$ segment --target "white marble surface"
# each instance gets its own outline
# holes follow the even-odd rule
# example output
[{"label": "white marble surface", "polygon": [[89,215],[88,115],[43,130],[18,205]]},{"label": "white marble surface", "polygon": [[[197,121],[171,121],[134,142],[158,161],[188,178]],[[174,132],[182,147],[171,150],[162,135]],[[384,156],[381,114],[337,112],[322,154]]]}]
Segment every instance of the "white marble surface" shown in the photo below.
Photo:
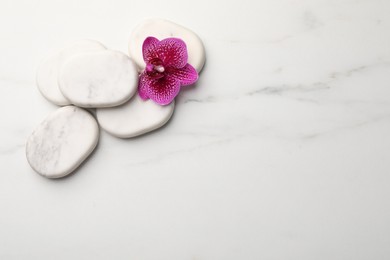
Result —
[{"label": "white marble surface", "polygon": [[[0,129],[0,259],[135,259],[139,260],[170,259],[206,260],[305,259],[390,259],[390,137],[390,2],[382,0],[249,0],[221,2],[201,0],[189,2],[168,0],[164,1],[91,0],[81,1],[39,0],[35,1],[5,0],[0,2],[0,93],[2,97]],[[147,135],[129,140],[118,139],[102,131],[100,142],[92,157],[71,176],[60,180],[47,180],[34,173],[26,161],[24,151],[25,141],[35,126],[55,108],[41,96],[34,83],[36,66],[50,48],[80,38],[96,39],[110,48],[126,52],[130,31],[140,20],[151,16],[164,17],[183,25],[198,33],[206,47],[207,61],[197,86],[184,89],[177,100],[174,115],[166,127]]]}]

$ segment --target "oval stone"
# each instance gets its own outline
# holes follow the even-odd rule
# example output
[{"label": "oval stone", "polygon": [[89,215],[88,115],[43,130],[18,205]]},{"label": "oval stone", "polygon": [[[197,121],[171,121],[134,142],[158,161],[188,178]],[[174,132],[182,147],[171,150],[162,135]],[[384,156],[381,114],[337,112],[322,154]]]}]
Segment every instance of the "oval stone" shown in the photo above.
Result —
[{"label": "oval stone", "polygon": [[71,57],[78,54],[83,53],[104,50],[105,48],[102,44],[96,41],[88,40],[80,40],[66,47],[62,50],[58,52],[54,53],[50,55],[44,60],[43,60],[38,68],[36,77],[36,81],[38,88],[44,97],[49,101],[55,104],[60,106],[69,105],[70,101],[66,98],[64,96],[61,92],[58,85],[58,73],[61,69],[65,62]]},{"label": "oval stone", "polygon": [[99,127],[94,117],[84,109],[73,106],[65,106],[57,110],[51,114],[36,128],[28,139],[26,145],[26,154],[28,162],[35,171],[41,175],[48,178],[58,178],[66,176],[76,169],[91,153],[97,145],[99,136]]},{"label": "oval stone", "polygon": [[140,72],[145,68],[145,63],[143,59],[142,48],[143,42],[147,37],[152,36],[160,40],[171,37],[181,38],[186,43],[188,52],[188,63],[192,65],[197,71],[199,73],[202,69],[205,62],[205,52],[203,44],[200,38],[192,31],[182,26],[167,20],[161,19],[147,19],[138,25],[134,30],[131,35],[129,43],[129,55],[136,63]]},{"label": "oval stone", "polygon": [[96,115],[100,126],[111,135],[122,138],[128,138],[138,136],[149,132],[159,128],[165,124],[172,116],[174,109],[174,102],[166,106],[162,106],[155,103],[150,99],[145,101],[141,99],[137,93],[133,98],[121,106],[109,108],[101,108],[96,110]]},{"label": "oval stone", "polygon": [[103,51],[80,54],[71,58],[65,63],[60,72],[58,80],[61,91],[64,95],[71,103],[81,107],[108,107],[117,106],[127,101],[133,96],[136,91],[138,82],[138,73],[134,62],[126,55],[118,51],[107,50]]}]

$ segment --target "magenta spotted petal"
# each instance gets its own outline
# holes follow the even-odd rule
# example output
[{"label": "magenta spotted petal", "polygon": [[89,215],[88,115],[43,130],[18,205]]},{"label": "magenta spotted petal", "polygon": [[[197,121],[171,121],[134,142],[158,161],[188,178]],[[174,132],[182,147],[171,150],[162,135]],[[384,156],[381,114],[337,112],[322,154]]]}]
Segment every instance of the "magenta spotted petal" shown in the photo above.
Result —
[{"label": "magenta spotted petal", "polygon": [[158,56],[167,67],[171,67],[180,68],[184,67],[187,64],[188,60],[188,56],[186,44],[181,39],[175,38],[168,38],[161,41],[157,44],[157,50]]},{"label": "magenta spotted petal", "polygon": [[161,105],[166,105],[170,104],[180,91],[180,82],[175,79],[174,77],[168,76],[155,80],[148,77],[141,73],[139,85],[139,94],[141,98],[145,100],[149,98]]},{"label": "magenta spotted petal", "polygon": [[161,105],[166,105],[172,102],[179,92],[181,86],[190,85],[197,81],[198,77],[198,74],[194,68],[188,63],[188,56],[186,44],[181,39],[175,38],[168,38],[161,41],[153,37],[149,37],[145,39],[142,47],[144,60],[146,64],[145,70],[141,73],[139,83],[138,89],[140,97],[145,100],[149,98]]},{"label": "magenta spotted petal", "polygon": [[153,59],[157,57],[158,55],[156,51],[157,47],[157,45],[159,42],[159,40],[153,37],[149,37],[147,38],[146,38],[143,44],[142,49],[143,54],[143,58],[146,63],[148,63]]},{"label": "magenta spotted petal", "polygon": [[169,71],[170,75],[180,81],[181,85],[184,86],[192,84],[197,81],[198,77],[198,75],[194,67],[193,68],[190,64],[186,64],[183,68],[179,69],[171,68]]}]

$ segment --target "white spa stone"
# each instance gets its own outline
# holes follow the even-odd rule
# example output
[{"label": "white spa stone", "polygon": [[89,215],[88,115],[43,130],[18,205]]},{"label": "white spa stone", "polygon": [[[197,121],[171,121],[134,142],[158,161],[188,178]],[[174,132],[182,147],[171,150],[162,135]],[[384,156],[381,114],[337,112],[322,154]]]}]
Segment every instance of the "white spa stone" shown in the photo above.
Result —
[{"label": "white spa stone", "polygon": [[181,38],[186,43],[188,52],[188,63],[190,64],[199,72],[201,71],[205,62],[205,52],[203,44],[200,38],[192,31],[180,25],[163,19],[147,19],[137,26],[132,33],[129,42],[129,55],[135,62],[140,72],[145,68],[145,64],[142,53],[142,46],[144,41],[148,36],[152,36],[160,40],[171,37]]},{"label": "white spa stone", "polygon": [[58,80],[61,91],[64,95],[71,103],[81,107],[108,107],[117,106],[127,101],[133,96],[136,91],[138,83],[138,73],[134,62],[126,55],[117,51],[106,50],[102,51],[80,54],[71,58],[65,63],[60,72]]},{"label": "white spa stone", "polygon": [[122,138],[129,138],[141,135],[159,128],[165,124],[172,116],[174,109],[174,102],[166,106],[162,106],[155,103],[150,99],[145,101],[141,99],[137,93],[133,98],[124,104],[117,107],[96,109],[96,115],[100,126],[106,131],[114,136]]},{"label": "white spa stone", "polygon": [[59,88],[58,83],[58,72],[62,67],[64,63],[71,57],[78,54],[82,53],[103,50],[106,48],[100,43],[95,41],[89,40],[80,40],[66,47],[62,50],[58,52],[54,53],[50,55],[44,60],[42,62],[38,68],[36,78],[36,82],[39,89],[43,96],[49,101],[57,105],[62,106],[70,104],[69,100],[64,97]]},{"label": "white spa stone", "polygon": [[57,110],[48,116],[33,132],[27,141],[26,148],[26,154],[28,162],[35,171],[41,175],[48,178],[58,178],[66,176],[76,169],[91,153],[97,145],[99,136],[99,127],[94,117],[84,109],[73,106],[65,106]]}]

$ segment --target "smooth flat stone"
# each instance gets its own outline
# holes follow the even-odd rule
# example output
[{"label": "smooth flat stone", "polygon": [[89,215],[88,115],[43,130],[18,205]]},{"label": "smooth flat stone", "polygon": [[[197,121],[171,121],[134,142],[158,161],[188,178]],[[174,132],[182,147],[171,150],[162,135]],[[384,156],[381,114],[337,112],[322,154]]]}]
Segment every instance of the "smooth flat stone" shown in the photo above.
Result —
[{"label": "smooth flat stone", "polygon": [[68,46],[62,50],[53,54],[49,56],[42,62],[38,68],[36,78],[36,82],[39,89],[43,96],[49,101],[55,104],[60,106],[69,105],[70,101],[66,98],[64,96],[60,90],[58,84],[58,73],[61,69],[64,63],[71,57],[78,54],[83,53],[102,50],[107,49],[100,43],[95,41],[89,40],[80,40]]},{"label": "smooth flat stone", "polygon": [[61,91],[64,95],[71,103],[81,107],[108,107],[117,106],[124,103],[132,97],[136,91],[138,83],[138,73],[134,62],[126,55],[117,51],[106,50],[102,51],[80,54],[71,58],[65,63],[60,72],[58,80]]},{"label": "smooth flat stone", "polygon": [[138,25],[134,30],[131,35],[129,43],[129,55],[136,62],[139,72],[145,68],[145,63],[143,59],[142,46],[145,39],[149,36],[153,36],[160,40],[171,37],[181,38],[186,43],[188,52],[188,63],[192,65],[199,73],[202,69],[205,62],[205,50],[201,39],[192,31],[180,25],[163,19],[147,19]]},{"label": "smooth flat stone", "polygon": [[100,126],[111,135],[122,138],[129,138],[141,135],[159,128],[165,124],[172,116],[174,109],[174,102],[166,106],[162,106],[155,103],[150,99],[145,101],[141,99],[137,92],[133,98],[124,104],[117,107],[96,109],[96,115]]},{"label": "smooth flat stone", "polygon": [[65,106],[57,110],[48,116],[33,132],[27,141],[26,148],[26,154],[28,162],[35,171],[41,175],[48,178],[58,178],[66,176],[76,169],[91,153],[97,145],[99,136],[99,127],[94,117],[84,109],[73,106]]}]

